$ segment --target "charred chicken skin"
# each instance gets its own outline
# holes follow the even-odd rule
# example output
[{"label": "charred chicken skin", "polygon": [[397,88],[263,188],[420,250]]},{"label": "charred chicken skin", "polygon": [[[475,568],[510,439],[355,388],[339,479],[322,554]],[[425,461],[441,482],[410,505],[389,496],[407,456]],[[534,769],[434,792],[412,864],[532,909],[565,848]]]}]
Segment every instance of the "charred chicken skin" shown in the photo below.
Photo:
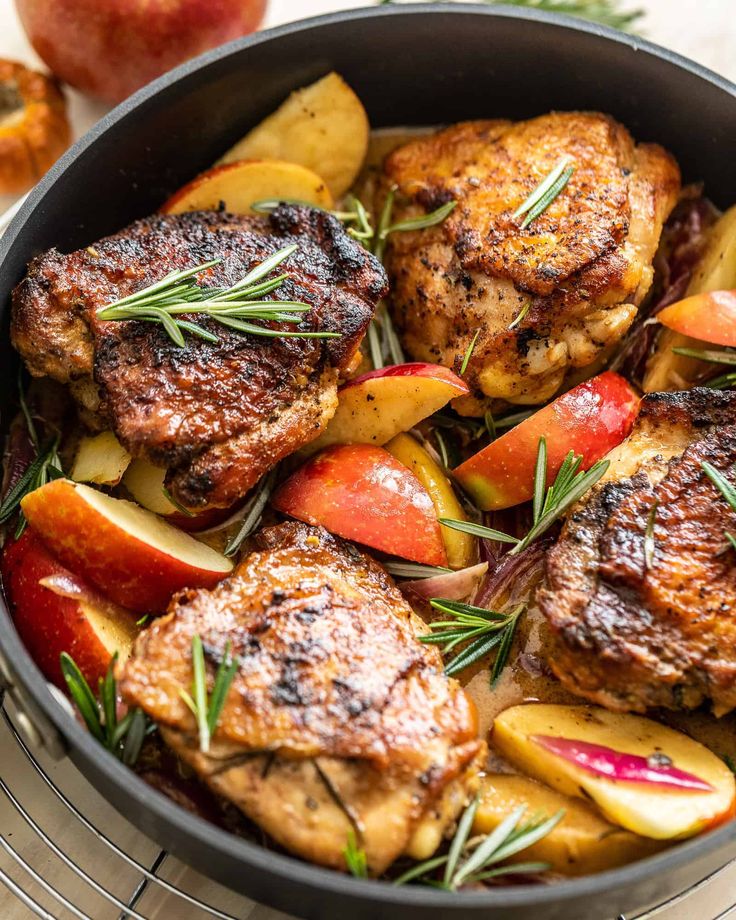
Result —
[{"label": "charred chicken skin", "polygon": [[[416,640],[427,629],[404,600],[382,567],[353,547],[320,529],[290,522],[259,533],[256,552],[245,558],[233,575],[213,590],[188,590],[174,598],[167,614],[139,637],[134,655],[122,668],[120,689],[128,704],[141,706],[157,723],[166,742],[217,793],[232,801],[281,845],[311,861],[344,870],[344,849],[351,830],[365,849],[371,874],[379,874],[403,852],[420,858],[431,854],[475,788],[486,745],[477,738],[477,719],[473,703],[456,682],[444,675],[439,651]],[[191,643],[194,635],[201,636],[211,680],[229,641],[239,666],[208,752],[201,751],[195,720],[179,694],[192,685]]]},{"label": "charred chicken skin", "polygon": [[[231,505],[279,460],[318,436],[335,410],[338,374],[352,363],[378,300],[387,290],[382,266],[345,232],[341,224],[326,213],[304,207],[282,206],[266,218],[203,212],[150,217],[85,249],[64,255],[54,249],[36,258],[13,295],[12,338],[31,373],[68,383],[91,427],[110,427],[131,454],[167,468],[167,486],[178,503],[193,510]],[[196,321],[219,337],[215,344],[189,336],[183,349],[174,344],[160,325],[134,320],[102,322],[96,310],[159,280],[173,270],[187,268],[218,258],[223,261],[198,277],[205,286],[231,285],[274,252],[293,243],[299,247],[278,270],[290,275],[271,299],[303,301],[311,306],[298,328],[304,331],[338,332],[339,339],[268,338],[237,332],[197,315]]]},{"label": "charred chicken skin", "polygon": [[[614,346],[628,329],[653,279],[652,264],[664,222],[676,202],[680,185],[679,169],[671,156],[655,144],[636,145],[624,127],[603,113],[552,113],[525,122],[477,121],[457,124],[434,135],[411,142],[391,154],[384,164],[385,186],[396,186],[396,220],[418,215],[453,199],[458,203],[448,219],[435,228],[391,235],[386,264],[391,282],[391,309],[407,352],[412,358],[457,366],[480,330],[465,377],[475,394],[455,402],[463,414],[481,414],[490,399],[522,404],[540,403],[553,396],[570,370],[589,366],[608,348]],[[574,171],[566,187],[527,227],[514,213],[566,155]]]},{"label": "charred chicken skin", "polygon": [[732,483],[736,457],[736,394],[702,389],[645,396],[639,418],[630,437],[610,454],[611,466],[600,484],[574,509],[548,558],[546,582],[537,598],[555,636],[550,665],[567,689],[612,709],[642,712],[651,707],[692,709],[708,701],[718,716],[736,707],[736,562],[725,533],[736,533],[736,514],[701,466],[705,460]]}]

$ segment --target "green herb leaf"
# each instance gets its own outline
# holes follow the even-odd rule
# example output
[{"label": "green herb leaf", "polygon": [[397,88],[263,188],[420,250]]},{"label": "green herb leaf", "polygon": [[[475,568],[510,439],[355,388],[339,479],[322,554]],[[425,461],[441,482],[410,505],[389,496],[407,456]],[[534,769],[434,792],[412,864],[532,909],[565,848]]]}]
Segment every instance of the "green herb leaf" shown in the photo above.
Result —
[{"label": "green herb leaf", "polygon": [[347,842],[346,846],[343,850],[343,854],[348,871],[356,878],[367,878],[368,874],[367,857],[364,849],[358,847],[355,831],[351,829],[348,834]]},{"label": "green herb leaf", "polygon": [[[703,461],[700,465],[708,477],[718,489],[732,510],[736,512],[736,488],[714,467],[708,461]],[[724,534],[729,544],[736,550],[736,537],[727,530]]]},{"label": "green herb leaf", "polygon": [[526,214],[520,225],[521,229],[525,229],[545,211],[566,187],[575,170],[574,166],[567,165],[571,162],[570,156],[564,156],[548,175],[535,189],[516,211],[512,215],[514,219]]},{"label": "green herb leaf", "polygon": [[446,567],[430,566],[407,562],[399,561],[388,561],[383,563],[384,567],[392,576],[411,579],[420,579],[434,577],[443,574],[451,573],[453,570]]},{"label": "green herb leaf", "polygon": [[232,556],[236,554],[244,542],[254,531],[258,526],[273,489],[278,473],[278,467],[275,467],[261,479],[254,494],[248,501],[244,509],[245,513],[240,527],[236,535],[230,539],[224,551],[226,556]]},{"label": "green herb leaf", "polygon": [[474,350],[476,344],[481,331],[479,328],[475,334],[464,356],[460,369],[460,376],[464,375],[466,371]]},{"label": "green herb leaf", "polygon": [[67,653],[63,652],[60,656],[60,667],[70,694],[90,733],[100,742],[104,744],[105,736],[102,726],[98,702],[76,663]]},{"label": "green herb leaf", "polygon": [[202,638],[196,634],[192,638],[191,649],[192,667],[193,673],[191,693],[180,688],[178,693],[195,717],[198,729],[200,750],[204,753],[209,753],[211,739],[214,734],[231,685],[241,663],[230,655],[230,641],[226,642],[223,658],[216,673],[212,695],[208,698],[207,685],[207,673]]},{"label": "green herb leaf", "polygon": [[736,350],[725,351],[706,349],[700,349],[685,347],[674,347],[671,351],[675,354],[701,360],[708,362],[729,365],[736,365]]},{"label": "green herb leaf", "polygon": [[507,328],[508,331],[511,331],[520,325],[523,321],[529,311],[531,305],[531,301],[527,301],[522,307],[517,315]]},{"label": "green herb leaf", "polygon": [[478,537],[505,543],[517,544],[520,541],[515,537],[511,536],[502,532],[477,523],[445,518],[440,518],[439,521],[443,526]]}]

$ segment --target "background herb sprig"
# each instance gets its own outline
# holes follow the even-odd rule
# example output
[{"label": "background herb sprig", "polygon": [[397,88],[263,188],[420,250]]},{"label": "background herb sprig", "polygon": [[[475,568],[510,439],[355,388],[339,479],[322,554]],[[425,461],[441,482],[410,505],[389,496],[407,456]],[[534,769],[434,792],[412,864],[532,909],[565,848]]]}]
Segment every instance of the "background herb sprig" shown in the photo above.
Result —
[{"label": "background herb sprig", "polygon": [[195,634],[192,639],[191,651],[193,675],[191,693],[183,689],[179,690],[180,696],[196,718],[198,728],[200,749],[204,754],[209,752],[211,739],[215,731],[231,685],[241,662],[230,654],[230,641],[226,643],[223,658],[217,670],[212,694],[208,696],[207,685],[207,675],[203,644],[200,636]]}]

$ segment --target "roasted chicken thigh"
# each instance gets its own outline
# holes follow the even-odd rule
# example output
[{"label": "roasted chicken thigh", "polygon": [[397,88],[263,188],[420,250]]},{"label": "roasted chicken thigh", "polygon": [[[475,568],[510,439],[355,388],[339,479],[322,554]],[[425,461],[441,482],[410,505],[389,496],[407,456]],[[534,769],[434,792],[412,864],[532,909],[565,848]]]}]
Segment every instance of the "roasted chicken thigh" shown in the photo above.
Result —
[{"label": "roasted chicken thigh", "polygon": [[[382,266],[345,232],[341,224],[326,213],[304,207],[282,206],[266,218],[206,212],[150,217],[69,256],[52,250],[35,259],[13,297],[12,338],[31,373],[69,384],[91,427],[111,427],[129,453],[167,468],[167,485],[177,502],[193,510],[233,504],[277,461],[318,436],[335,410],[337,377],[352,361],[386,283]],[[291,243],[299,247],[278,270],[290,274],[271,299],[303,301],[312,307],[299,324],[300,330],[338,332],[339,339],[268,338],[237,332],[197,315],[197,322],[219,337],[214,344],[189,335],[183,348],[173,343],[160,325],[134,320],[101,322],[96,310],[155,282],[173,270],[191,267],[215,259],[223,260],[198,278],[208,286],[231,285],[264,259]],[[293,329],[289,324],[271,324],[274,328]]]},{"label": "roasted chicken thigh", "polygon": [[[405,348],[412,358],[456,366],[479,331],[465,378],[475,393],[455,402],[465,414],[481,414],[489,399],[524,404],[544,402],[556,392],[569,370],[590,366],[605,349],[617,343],[629,327],[653,279],[652,265],[663,224],[676,202],[681,180],[673,157],[654,144],[636,145],[625,128],[607,115],[592,113],[554,113],[519,123],[498,120],[461,123],[406,145],[386,157],[384,188],[396,186],[396,220],[412,217],[455,199],[457,205],[447,220],[432,229],[391,235],[386,262],[392,288],[390,306]],[[513,214],[565,156],[574,170],[568,184],[544,211],[527,225]]]},{"label": "roasted chicken thigh", "polygon": [[600,484],[573,510],[548,558],[546,582],[537,599],[555,637],[550,664],[567,689],[612,709],[642,712],[651,707],[692,708],[709,701],[718,716],[736,707],[736,555],[725,534],[736,533],[736,514],[702,467],[705,461],[732,483],[736,454],[736,394],[697,388],[686,392],[652,394],[643,399],[639,418],[630,437],[610,454],[611,466]]},{"label": "roasted chicken thigh", "polygon": [[[156,721],[166,742],[219,794],[231,800],[282,845],[310,861],[345,869],[344,851],[351,830],[366,852],[371,873],[380,873],[403,852],[423,857],[431,854],[475,788],[486,745],[478,739],[475,707],[457,683],[444,675],[438,649],[418,643],[416,635],[427,631],[380,566],[350,545],[317,528],[290,522],[259,533],[256,550],[215,590],[188,590],[173,599],[167,616],[156,621],[139,639],[133,656],[122,669],[120,689],[128,704],[140,706]],[[200,635],[211,675],[224,656],[227,642],[240,663],[208,752],[201,750],[194,718],[179,694],[192,686],[191,644],[194,635]]]}]

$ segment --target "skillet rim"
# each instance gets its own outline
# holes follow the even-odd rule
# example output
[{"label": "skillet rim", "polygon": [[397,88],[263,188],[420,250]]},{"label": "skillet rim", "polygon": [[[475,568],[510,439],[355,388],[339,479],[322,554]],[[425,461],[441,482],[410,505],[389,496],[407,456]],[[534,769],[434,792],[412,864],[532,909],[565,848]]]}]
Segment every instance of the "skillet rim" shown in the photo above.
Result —
[{"label": "skillet rim", "polygon": [[[121,814],[126,803],[151,814],[167,830],[168,836],[186,835],[191,843],[217,854],[222,853],[271,879],[333,898],[355,897],[365,904],[420,908],[461,915],[473,911],[565,903],[635,886],[660,874],[666,874],[736,843],[736,820],[664,852],[620,868],[578,878],[568,879],[550,886],[527,885],[458,894],[418,886],[397,888],[388,882],[359,880],[268,849],[227,832],[172,803],[105,751],[59,703],[17,635],[5,603],[0,594],[0,688],[4,663],[14,686],[29,697],[62,738],[71,759],[90,782],[100,790],[106,780],[127,802],[116,802],[104,792],[106,798]],[[638,36],[631,36],[608,27],[567,16],[529,9],[462,3],[423,3],[418,4],[361,8],[308,18],[240,38],[192,59],[143,87],[108,113],[62,156],[30,194],[0,239],[0,271],[22,228],[42,209],[44,197],[75,159],[137,110],[187,78],[232,55],[259,44],[278,41],[281,37],[350,21],[396,16],[469,15],[522,20],[576,33],[586,33],[629,48],[679,68],[733,96],[736,108],[736,84],[701,65]],[[7,308],[0,304],[0,321]],[[142,821],[130,822],[141,828]]]}]

